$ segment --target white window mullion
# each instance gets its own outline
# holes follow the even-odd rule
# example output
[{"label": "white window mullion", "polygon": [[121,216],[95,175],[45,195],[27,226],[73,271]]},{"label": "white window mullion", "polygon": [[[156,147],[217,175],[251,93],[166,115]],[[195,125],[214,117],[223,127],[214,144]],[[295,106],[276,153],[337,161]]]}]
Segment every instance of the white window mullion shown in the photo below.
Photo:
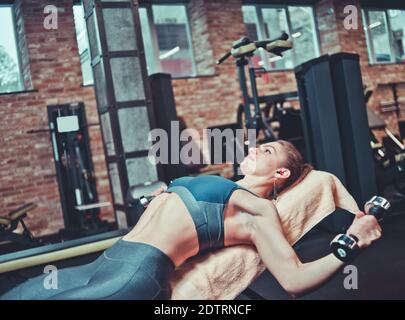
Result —
[{"label": "white window mullion", "polygon": [[365,9],[364,8],[363,15],[365,23],[364,29],[366,34],[366,39],[369,57],[370,62],[373,64],[377,62],[374,49],[373,41],[371,35],[370,28],[369,30],[370,21],[369,14],[369,10]]},{"label": "white window mullion", "polygon": [[[288,8],[288,6],[286,6],[282,8],[285,10],[287,22],[287,31],[290,37],[292,38],[292,26],[290,18],[290,14]],[[296,56],[296,52],[294,46],[291,50],[292,54],[292,61],[294,66],[296,65],[297,61]]]},{"label": "white window mullion", "polygon": [[[258,36],[258,40],[263,40],[269,37],[268,36],[265,26],[262,11],[262,6],[257,5],[256,7],[255,5],[255,11],[256,15],[257,27],[256,25]],[[270,70],[270,65],[268,60],[269,56],[267,52],[264,50],[259,50],[261,58],[263,63],[263,67],[267,70]]]},{"label": "white window mullion", "polygon": [[15,17],[14,8],[12,5],[12,21],[14,30],[15,38],[14,36],[15,45],[17,52],[17,66],[19,75],[19,82],[20,90],[24,90],[25,88],[25,86],[22,71],[22,65],[21,56],[18,43],[17,36],[17,29]]},{"label": "white window mullion", "polygon": [[318,35],[317,26],[315,20],[315,14],[314,9],[312,6],[311,8],[312,17],[311,22],[311,26],[313,31],[313,41],[315,48],[316,56],[320,56],[320,44]]},{"label": "white window mullion", "polygon": [[151,4],[147,4],[146,6],[147,16],[151,38],[153,57],[152,62],[153,60],[151,73],[157,73],[162,72],[162,68],[161,64],[159,51],[160,51],[159,47],[157,34],[156,27],[154,21],[152,6]]},{"label": "white window mullion", "polygon": [[396,55],[395,52],[394,46],[393,35],[391,27],[391,23],[389,18],[388,15],[388,10],[384,10],[384,16],[387,28],[388,37],[389,41],[391,57],[391,62],[395,62]]},{"label": "white window mullion", "polygon": [[188,12],[187,7],[185,7],[186,11],[186,24],[187,40],[190,48],[190,52],[192,61],[192,76],[196,76],[197,74],[195,57],[191,31],[189,15]]}]

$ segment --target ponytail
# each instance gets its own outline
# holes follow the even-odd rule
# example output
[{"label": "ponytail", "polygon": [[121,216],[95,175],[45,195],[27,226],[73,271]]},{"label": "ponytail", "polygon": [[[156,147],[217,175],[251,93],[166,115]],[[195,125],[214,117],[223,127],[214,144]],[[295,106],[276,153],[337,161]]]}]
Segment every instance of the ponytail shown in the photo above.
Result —
[{"label": "ponytail", "polygon": [[296,148],[296,147],[289,142],[281,140],[276,141],[283,146],[286,156],[284,167],[290,170],[290,177],[280,186],[278,186],[277,191],[279,194],[284,192],[291,188],[295,187],[298,184],[314,169],[310,164],[304,163],[304,159],[300,153]]}]

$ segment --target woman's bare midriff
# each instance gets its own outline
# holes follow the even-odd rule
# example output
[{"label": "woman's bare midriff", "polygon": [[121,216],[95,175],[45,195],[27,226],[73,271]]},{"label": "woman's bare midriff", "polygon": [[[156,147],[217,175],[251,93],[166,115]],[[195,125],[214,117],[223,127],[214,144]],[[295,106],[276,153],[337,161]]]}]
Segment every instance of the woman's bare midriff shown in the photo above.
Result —
[{"label": "woman's bare midriff", "polygon": [[[128,234],[123,237],[123,240],[128,241],[146,243],[157,248],[169,256],[176,266],[180,265],[189,258],[197,254],[199,248],[197,234],[193,220],[182,200],[176,193],[163,193],[153,199],[134,228]],[[236,190],[230,199],[224,213],[225,217],[224,226],[225,236],[224,238],[225,246],[229,246],[244,243],[251,243],[247,228],[249,219],[253,217],[247,213],[239,212],[232,204],[232,199],[239,190]]]}]

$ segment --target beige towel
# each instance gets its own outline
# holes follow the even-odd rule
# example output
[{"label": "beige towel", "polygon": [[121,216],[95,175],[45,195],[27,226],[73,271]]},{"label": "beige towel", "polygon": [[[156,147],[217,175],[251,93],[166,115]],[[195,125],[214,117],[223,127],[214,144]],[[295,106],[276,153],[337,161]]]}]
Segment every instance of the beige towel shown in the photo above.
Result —
[{"label": "beige towel", "polygon": [[[240,245],[223,249],[190,259],[176,270],[175,274],[171,281],[172,291],[172,300],[186,300],[199,299],[206,300],[221,299],[234,299],[254,281],[266,268],[263,264],[256,250],[253,246]],[[314,170],[309,173],[305,179],[292,189],[282,194],[277,201],[277,206],[284,231],[287,239],[292,246],[314,226],[338,207],[354,213],[358,210],[356,202],[337,178],[330,173]]]}]

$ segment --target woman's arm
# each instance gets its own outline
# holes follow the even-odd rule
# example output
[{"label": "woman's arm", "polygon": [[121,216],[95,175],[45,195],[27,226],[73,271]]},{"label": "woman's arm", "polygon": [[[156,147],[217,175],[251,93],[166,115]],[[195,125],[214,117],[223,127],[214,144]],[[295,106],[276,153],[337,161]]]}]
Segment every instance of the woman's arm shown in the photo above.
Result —
[{"label": "woman's arm", "polygon": [[[287,241],[284,235],[276,208],[269,200],[252,197],[245,195],[237,200],[239,207],[243,210],[252,213],[252,220],[249,226],[251,234],[251,238],[268,270],[272,273],[287,292],[293,296],[299,295],[306,291],[318,286],[324,282],[336,272],[344,263],[331,254],[313,262],[306,263],[302,263],[291,246]],[[349,230],[359,238],[359,247],[367,247],[371,242],[379,238],[379,227],[375,218],[371,216],[362,217],[358,216],[353,223]]]},{"label": "woman's arm", "polygon": [[291,246],[287,241],[282,231],[280,223],[275,222],[276,219],[262,216],[255,216],[255,221],[252,225],[252,241],[255,245],[264,263],[268,269],[275,277],[281,285],[290,295],[295,296],[321,284],[336,272],[343,264],[343,263],[332,254],[318,260],[308,263],[302,263]]}]

